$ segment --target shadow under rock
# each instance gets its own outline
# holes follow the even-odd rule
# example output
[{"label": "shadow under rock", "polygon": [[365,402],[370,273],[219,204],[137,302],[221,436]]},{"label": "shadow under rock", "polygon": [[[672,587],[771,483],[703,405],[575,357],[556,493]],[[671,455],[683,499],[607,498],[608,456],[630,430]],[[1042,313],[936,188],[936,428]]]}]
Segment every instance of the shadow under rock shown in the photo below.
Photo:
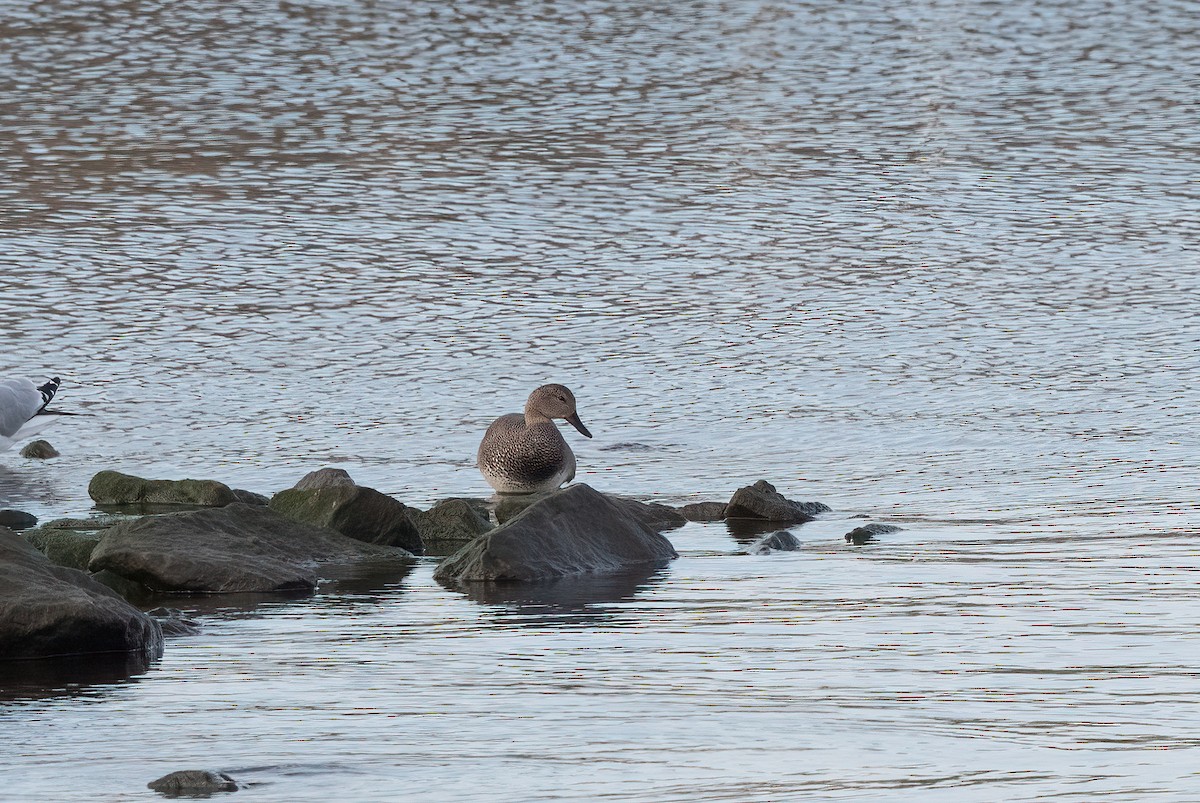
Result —
[{"label": "shadow under rock", "polygon": [[0,702],[78,696],[94,692],[101,687],[125,684],[146,673],[156,660],[141,652],[124,653],[98,653],[15,661],[0,662]]},{"label": "shadow under rock", "polygon": [[751,544],[757,541],[763,536],[781,530],[789,529],[798,525],[753,518],[730,518],[725,520],[725,524],[732,538],[740,544]]},{"label": "shadow under rock", "polygon": [[577,575],[544,582],[470,583],[447,586],[452,590],[462,593],[473,601],[493,608],[496,615],[523,627],[582,627],[615,622],[618,613],[612,606],[633,599],[637,594],[661,581],[666,562],[612,575]]}]

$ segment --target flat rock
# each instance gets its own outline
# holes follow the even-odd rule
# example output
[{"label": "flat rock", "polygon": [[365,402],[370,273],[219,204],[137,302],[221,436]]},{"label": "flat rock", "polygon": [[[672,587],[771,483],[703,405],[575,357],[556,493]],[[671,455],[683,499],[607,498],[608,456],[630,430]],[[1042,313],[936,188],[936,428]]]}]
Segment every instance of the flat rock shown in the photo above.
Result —
[{"label": "flat rock", "polygon": [[680,511],[671,506],[654,502],[645,502],[631,498],[608,494],[608,498],[622,507],[629,513],[659,532],[677,528],[686,524],[687,520]]},{"label": "flat rock", "polygon": [[708,522],[725,520],[727,503],[707,501],[684,505],[677,510],[689,521],[698,522]]},{"label": "flat rock", "polygon": [[76,530],[42,527],[22,532],[23,538],[41,552],[54,564],[83,571],[87,570],[91,554],[100,539],[98,534]]},{"label": "flat rock", "polygon": [[513,581],[539,581],[574,575],[620,573],[635,567],[664,563],[678,556],[669,541],[623,504],[581,483],[543,496],[514,518],[471,542],[441,564],[435,572],[435,579],[444,582]]},{"label": "flat rock", "polygon": [[173,772],[149,783],[147,788],[171,796],[199,796],[206,797],[214,793],[237,791],[238,787],[234,779],[225,773],[209,770],[185,770]]},{"label": "flat rock", "polygon": [[796,524],[811,521],[818,513],[829,512],[830,508],[822,503],[814,502],[797,502],[787,499],[765,480],[760,480],[752,485],[737,490],[730,499],[725,512],[726,518],[754,518],[783,523]]},{"label": "flat rock", "polygon": [[451,498],[439,502],[426,511],[412,511],[409,515],[419,532],[425,554],[448,555],[460,548],[466,543],[491,530],[493,526],[489,520],[485,501],[459,498]]},{"label": "flat rock", "polygon": [[294,520],[334,530],[350,538],[368,543],[401,547],[417,554],[423,551],[421,536],[411,514],[418,512],[395,499],[374,489],[353,485],[336,485],[308,490],[302,489],[290,489],[279,492],[269,501],[271,509]]},{"label": "flat rock", "polygon": [[747,550],[750,554],[763,555],[778,551],[794,551],[800,549],[801,545],[799,541],[793,534],[786,530],[780,530],[764,537],[753,544]]},{"label": "flat rock", "polygon": [[48,441],[42,440],[36,440],[23,447],[19,453],[21,457],[33,459],[52,459],[61,455]]},{"label": "flat rock", "polygon": [[7,528],[0,528],[0,659],[22,659],[90,653],[140,652],[152,658],[161,656],[163,635],[158,623],[132,606],[115,593],[83,572],[55,565],[30,544]]},{"label": "flat rock", "polygon": [[846,542],[857,546],[872,541],[876,540],[876,536],[899,531],[903,528],[897,526],[879,523],[871,523],[856,528],[845,534],[844,538]]},{"label": "flat rock", "polygon": [[36,526],[38,522],[37,516],[21,511],[8,509],[0,510],[0,526],[16,530],[21,530]]},{"label": "flat rock", "polygon": [[354,487],[356,484],[347,471],[339,468],[327,467],[308,473],[292,487],[297,490],[315,490],[323,488],[345,486]]},{"label": "flat rock", "polygon": [[328,529],[295,521],[269,508],[236,503],[225,507],[147,517],[123,522],[103,532],[88,567],[95,572],[107,570],[156,591],[220,593],[313,590],[317,581],[316,569],[322,564],[352,563],[361,559],[388,557],[411,560],[411,553],[396,547],[367,544]]},{"label": "flat rock", "polygon": [[102,505],[156,504],[222,507],[238,500],[234,493],[226,484],[213,480],[153,480],[107,470],[96,474],[89,483],[88,492],[93,501]]}]

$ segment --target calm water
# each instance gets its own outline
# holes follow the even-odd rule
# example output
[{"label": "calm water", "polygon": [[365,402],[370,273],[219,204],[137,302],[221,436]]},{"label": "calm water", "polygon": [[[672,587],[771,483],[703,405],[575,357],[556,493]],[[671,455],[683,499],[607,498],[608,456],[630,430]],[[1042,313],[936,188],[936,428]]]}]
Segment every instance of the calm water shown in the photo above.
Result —
[{"label": "calm water", "polygon": [[[674,503],[719,498],[760,477],[836,512],[799,530],[801,553],[750,558],[723,525],[692,525],[670,535],[684,556],[656,575],[495,594],[442,590],[425,562],[403,577],[374,577],[301,600],[193,600],[203,632],[172,640],[162,661],[124,681],[9,683],[0,711],[0,769],[6,800],[151,800],[144,783],[177,768],[214,767],[250,784],[236,799],[469,800],[1194,800],[1199,798],[1197,459],[1192,410],[1199,406],[1200,14],[1191,2],[671,2],[27,2],[0,0],[0,315],[5,373],[64,377],[60,407],[85,413],[45,433],[64,456],[45,463],[0,457],[0,504],[49,517],[87,511],[86,480],[102,467],[161,477],[205,476],[268,494],[327,464],[414,505],[487,490],[472,461],[482,429],[545,380],[571,385],[594,441],[569,433],[583,480],[601,489]],[[878,545],[853,550],[840,539],[864,515],[906,527]]]}]

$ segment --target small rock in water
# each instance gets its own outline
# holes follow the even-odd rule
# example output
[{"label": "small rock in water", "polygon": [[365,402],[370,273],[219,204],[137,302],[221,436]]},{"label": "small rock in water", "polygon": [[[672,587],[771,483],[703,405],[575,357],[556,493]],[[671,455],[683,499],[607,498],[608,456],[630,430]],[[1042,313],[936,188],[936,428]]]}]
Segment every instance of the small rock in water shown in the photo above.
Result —
[{"label": "small rock in water", "polygon": [[708,501],[688,504],[679,508],[679,512],[689,521],[696,522],[708,522],[724,520],[727,507],[726,503]]},{"label": "small rock in water", "polygon": [[27,529],[36,525],[38,521],[37,517],[31,514],[21,511],[8,509],[0,510],[0,526],[8,527],[14,530],[20,530]]},{"label": "small rock in water", "polygon": [[787,499],[765,480],[761,480],[750,486],[744,487],[735,492],[727,506],[725,513],[726,518],[754,518],[785,523],[802,523],[812,520],[818,513],[829,512],[830,508],[822,503],[814,502],[797,502]]},{"label": "small rock in water", "polygon": [[876,523],[872,523],[857,528],[847,533],[844,537],[846,542],[856,545],[861,545],[868,542],[876,540],[876,536],[901,530],[899,526]]},{"label": "small rock in water", "polygon": [[466,543],[492,529],[486,503],[482,500],[451,498],[440,501],[427,511],[412,510],[408,515],[417,528],[425,553],[435,555],[448,555],[462,547]]},{"label": "small rock in water", "polygon": [[19,453],[21,457],[36,459],[51,459],[61,455],[48,441],[42,440],[36,440],[26,445]]},{"label": "small rock in water", "polygon": [[331,487],[344,486],[354,487],[356,484],[347,471],[343,469],[326,467],[307,474],[294,485],[292,489],[301,490],[314,490]]},{"label": "small rock in water", "polygon": [[232,489],[223,483],[213,480],[151,480],[110,470],[105,470],[97,473],[89,483],[88,492],[93,501],[101,505],[158,504],[222,507],[237,501]]},{"label": "small rock in water", "polygon": [[418,529],[413,520],[416,510],[387,495],[372,488],[342,483],[311,489],[288,489],[275,494],[269,502],[270,509],[297,521],[331,529],[351,538],[368,543],[402,547],[416,554],[421,554],[423,546]]},{"label": "small rock in water", "polygon": [[227,774],[210,770],[186,770],[171,773],[149,783],[148,788],[167,795],[180,796],[206,796],[213,793],[238,791],[237,783]]},{"label": "small rock in water", "polygon": [[794,551],[800,549],[801,545],[797,538],[790,532],[786,530],[780,530],[763,538],[748,548],[749,554],[764,555],[777,551]]},{"label": "small rock in water", "polygon": [[145,613],[158,621],[162,629],[164,636],[191,635],[200,632],[199,622],[189,617],[182,610],[164,607],[157,607]]}]

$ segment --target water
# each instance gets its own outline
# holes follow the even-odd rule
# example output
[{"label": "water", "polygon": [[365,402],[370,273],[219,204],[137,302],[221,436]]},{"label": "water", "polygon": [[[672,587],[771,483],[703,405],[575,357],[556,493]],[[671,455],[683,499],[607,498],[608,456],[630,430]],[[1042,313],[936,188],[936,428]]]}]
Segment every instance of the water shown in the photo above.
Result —
[{"label": "water", "polygon": [[[1072,3],[593,3],[4,3],[0,32],[0,320],[8,374],[64,376],[60,407],[85,413],[44,433],[64,455],[44,464],[3,456],[0,503],[50,517],[87,511],[86,481],[102,467],[159,477],[208,476],[267,494],[326,464],[414,505],[487,491],[472,462],[482,429],[545,380],[569,384],[595,440],[571,438],[585,483],[670,504],[721,498],[758,477],[836,511],[800,529],[801,553],[750,558],[722,525],[691,525],[670,535],[683,556],[659,574],[498,596],[447,591],[431,581],[432,566],[300,600],[186,600],[204,623],[150,668],[7,681],[0,770],[12,800],[151,800],[146,781],[185,766],[222,768],[250,786],[237,799],[504,800],[1193,800],[1200,796],[1195,735],[1197,461],[1190,412],[1200,400],[1196,351],[1200,52],[1194,3]],[[862,515],[906,528],[859,550],[840,541]]]}]

